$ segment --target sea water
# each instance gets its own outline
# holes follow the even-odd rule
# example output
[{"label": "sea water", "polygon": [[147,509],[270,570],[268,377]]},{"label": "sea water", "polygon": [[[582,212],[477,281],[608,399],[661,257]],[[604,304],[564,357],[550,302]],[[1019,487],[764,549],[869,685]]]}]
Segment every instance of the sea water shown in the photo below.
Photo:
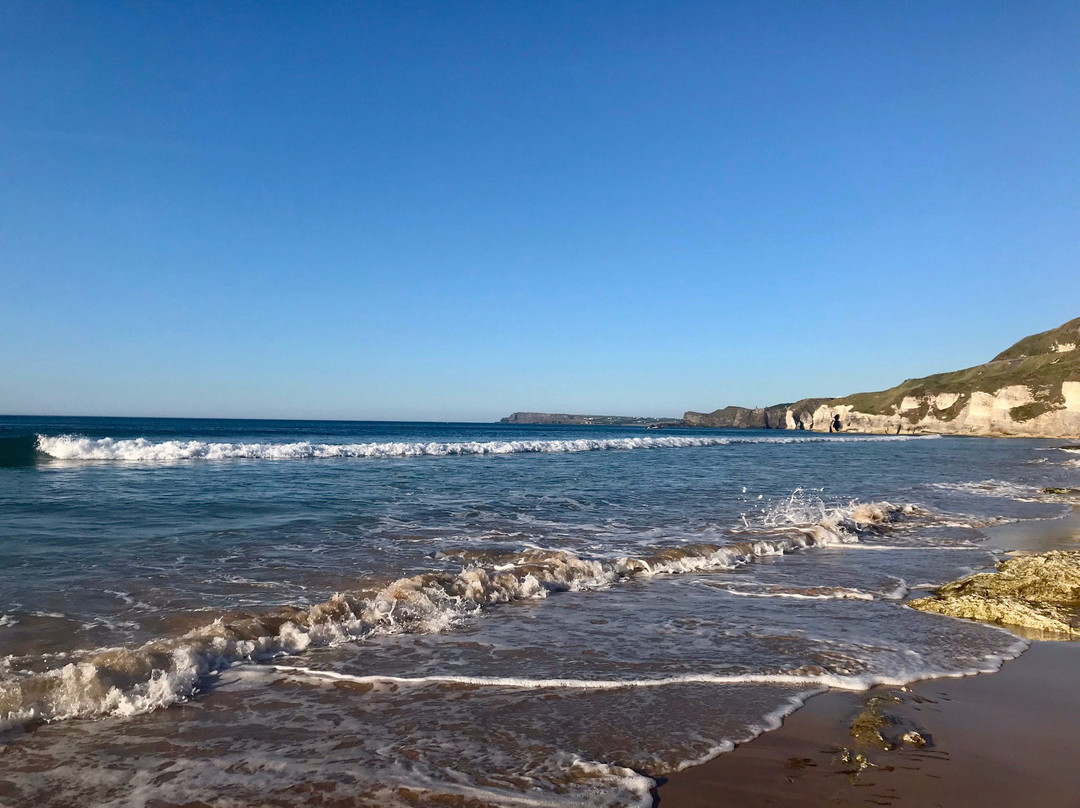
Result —
[{"label": "sea water", "polygon": [[995,562],[985,530],[1008,521],[1061,517],[1071,508],[1066,498],[1040,489],[1080,485],[1079,456],[1053,441],[810,434],[802,432],[460,424],[5,417],[0,429],[0,804],[23,805],[649,805],[656,778],[718,755],[772,727],[815,692],[992,671],[1026,646],[1003,629],[910,610],[905,597]]}]

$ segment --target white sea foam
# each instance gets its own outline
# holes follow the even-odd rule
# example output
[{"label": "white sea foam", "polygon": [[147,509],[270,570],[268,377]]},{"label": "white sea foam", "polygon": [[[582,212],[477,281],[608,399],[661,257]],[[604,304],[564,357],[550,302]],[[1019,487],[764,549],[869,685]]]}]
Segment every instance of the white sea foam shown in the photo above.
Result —
[{"label": "white sea foam", "polygon": [[1010,498],[1025,501],[1032,501],[1040,499],[1037,488],[1033,486],[993,479],[974,482],[950,483],[949,482],[935,483],[933,487],[973,494],[995,497]]},{"label": "white sea foam", "polygon": [[964,671],[928,671],[918,674],[885,675],[875,674],[860,675],[773,673],[721,674],[687,674],[664,677],[631,679],[539,678],[494,676],[432,675],[414,677],[389,675],[357,675],[299,666],[273,665],[267,667],[279,673],[311,679],[367,685],[372,684],[387,684],[422,687],[448,685],[536,690],[618,690],[632,688],[658,688],[691,684],[718,685],[742,685],[761,684],[808,687],[812,690],[829,688],[853,691],[863,691],[879,685],[902,686],[924,675],[932,674],[945,678],[955,678],[997,671],[1005,661],[1016,657],[1028,647],[1028,641],[1017,638],[1013,644],[1001,654],[988,656],[983,664]]},{"label": "white sea foam", "polygon": [[890,591],[882,593],[881,597],[886,600],[893,600],[897,601],[901,600],[909,594],[910,590],[906,583],[903,579],[894,579],[897,581],[897,585]]},{"label": "white sea foam", "polygon": [[146,603],[138,600],[128,593],[114,590],[103,590],[106,594],[110,594],[119,599],[126,605],[145,610],[151,610],[154,608]]},{"label": "white sea foam", "polygon": [[670,436],[560,440],[556,439],[476,442],[386,442],[331,444],[305,442],[287,443],[210,443],[196,440],[152,442],[144,438],[119,440],[108,438],[96,439],[74,435],[52,436],[38,435],[37,451],[56,459],[149,462],[169,462],[191,460],[263,459],[280,460],[347,458],[398,458],[427,456],[438,457],[461,455],[507,455],[529,453],[564,453],[615,450],[710,447],[736,444],[779,443],[925,440],[934,436],[754,437]]},{"label": "white sea foam", "polygon": [[778,588],[753,590],[729,586],[721,587],[733,595],[745,597],[772,598],[803,600],[874,600],[874,595],[860,590],[841,587],[833,588],[828,591],[790,591]]},{"label": "white sea foam", "polygon": [[761,723],[747,727],[746,734],[736,739],[727,738],[719,742],[703,754],[695,758],[683,759],[671,768],[672,771],[682,771],[708,762],[725,753],[732,751],[737,745],[746,743],[767,732],[780,728],[785,718],[805,705],[806,700],[827,690],[825,686],[811,687],[799,694],[789,696],[780,706],[761,717]]},{"label": "white sea foam", "polygon": [[861,691],[877,685],[898,685],[906,683],[904,679],[881,676],[856,677],[826,674],[816,675],[784,674],[746,674],[734,675],[690,674],[648,679],[610,679],[495,677],[447,675],[409,677],[384,675],[355,675],[298,666],[274,665],[267,667],[277,672],[306,678],[357,684],[389,684],[418,687],[448,685],[526,689],[616,690],[631,688],[652,688],[694,684],[722,685],[765,684],[819,687]]},{"label": "white sea foam", "polygon": [[791,524],[783,536],[719,545],[703,544],[661,548],[639,556],[602,560],[584,558],[567,551],[531,550],[492,560],[489,566],[470,566],[456,573],[426,573],[396,580],[365,596],[340,594],[308,609],[289,608],[217,621],[177,637],[156,640],[139,647],[103,649],[56,669],[0,682],[0,721],[14,724],[114,714],[127,717],[191,698],[202,678],[238,662],[262,661],[346,642],[375,633],[435,633],[451,628],[483,609],[496,604],[546,597],[551,592],[605,588],[630,578],[736,568],[762,557],[773,557],[808,548],[826,547],[857,542],[859,531],[881,525],[913,510],[887,503],[853,504],[846,507],[822,510],[822,521],[808,525]]},{"label": "white sea foam", "polygon": [[956,551],[969,552],[974,550],[985,549],[974,545],[963,545],[959,546],[953,545],[923,545],[919,546],[905,545],[894,545],[874,543],[859,543],[857,550],[888,552],[919,552],[924,553],[928,551]]}]

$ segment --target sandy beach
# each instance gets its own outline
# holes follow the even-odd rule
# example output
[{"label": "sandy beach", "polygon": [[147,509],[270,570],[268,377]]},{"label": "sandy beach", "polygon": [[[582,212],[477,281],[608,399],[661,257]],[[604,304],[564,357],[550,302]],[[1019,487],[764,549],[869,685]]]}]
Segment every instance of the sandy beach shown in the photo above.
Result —
[{"label": "sandy beach", "polygon": [[[1075,765],[1080,746],[1075,727],[1080,705],[1075,676],[1080,668],[1080,643],[1040,641],[996,674],[926,681],[905,690],[884,687],[863,693],[831,692],[815,698],[786,721],[783,727],[697,768],[674,775],[657,790],[662,808],[703,808],[715,806],[941,806],[948,808],[984,806],[1080,806],[1080,768]],[[851,722],[873,697],[887,699],[886,712],[916,725],[929,742],[922,749],[905,746],[889,751],[857,743],[850,733]],[[846,759],[845,750],[865,755],[871,765],[864,768]]]},{"label": "sandy beach", "polygon": [[[1080,690],[1075,686],[1080,665],[1080,643],[1034,639],[1028,651],[996,673],[961,678],[925,680],[906,688],[879,687],[865,692],[832,691],[813,698],[782,726],[704,765],[673,775],[656,790],[662,808],[703,808],[715,806],[940,806],[947,808],[994,806],[1080,806],[1080,768],[1074,764],[1080,751],[1075,722],[1080,714]],[[1064,518],[1013,523],[990,529],[990,546],[1022,552],[1077,548],[1080,520],[1076,511]],[[881,716],[883,742],[853,736],[852,723],[865,716]],[[904,743],[904,732],[916,731],[926,744]]]}]

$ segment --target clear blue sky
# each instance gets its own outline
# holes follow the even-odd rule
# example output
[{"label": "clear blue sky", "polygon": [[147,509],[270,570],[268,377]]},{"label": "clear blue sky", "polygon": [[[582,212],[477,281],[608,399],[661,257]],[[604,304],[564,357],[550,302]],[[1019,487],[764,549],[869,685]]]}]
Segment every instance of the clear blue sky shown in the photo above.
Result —
[{"label": "clear blue sky", "polygon": [[979,364],[1017,339],[1080,315],[1080,5],[1075,2],[529,2],[63,3],[6,1],[0,5],[0,413],[27,413],[493,420],[513,410],[663,415],[888,387],[904,378]]}]

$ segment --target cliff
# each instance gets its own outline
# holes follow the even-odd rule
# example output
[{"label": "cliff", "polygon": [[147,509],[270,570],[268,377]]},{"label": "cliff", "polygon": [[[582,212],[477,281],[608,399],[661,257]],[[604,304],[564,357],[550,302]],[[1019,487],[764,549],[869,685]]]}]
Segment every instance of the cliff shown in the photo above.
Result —
[{"label": "cliff", "polygon": [[670,418],[656,418],[633,416],[587,415],[552,413],[524,412],[517,412],[501,419],[499,423],[513,424],[556,425],[597,425],[620,426],[681,425],[680,419]]},{"label": "cliff", "polygon": [[1021,340],[989,362],[966,369],[909,380],[882,392],[856,394],[831,401],[814,411],[814,428],[828,429],[829,419],[839,414],[846,430],[887,433],[929,432],[947,434],[1062,437],[1080,436],[1080,327],[1080,317],[1057,328]]},{"label": "cliff", "polygon": [[887,434],[918,433],[1043,437],[1080,437],[1080,317],[1057,328],[1022,339],[989,362],[966,369],[908,380],[885,391],[855,394],[835,399],[807,399],[795,404],[752,410],[730,407],[707,414],[688,412],[685,417],[687,424],[706,426],[755,426],[761,428],[797,428],[828,431],[838,415],[844,431]]},{"label": "cliff", "polygon": [[809,429],[813,411],[831,399],[821,399],[805,399],[792,404],[783,404],[762,408],[749,408],[730,406],[707,413],[689,411],[684,414],[683,421],[686,426],[771,429]]}]

